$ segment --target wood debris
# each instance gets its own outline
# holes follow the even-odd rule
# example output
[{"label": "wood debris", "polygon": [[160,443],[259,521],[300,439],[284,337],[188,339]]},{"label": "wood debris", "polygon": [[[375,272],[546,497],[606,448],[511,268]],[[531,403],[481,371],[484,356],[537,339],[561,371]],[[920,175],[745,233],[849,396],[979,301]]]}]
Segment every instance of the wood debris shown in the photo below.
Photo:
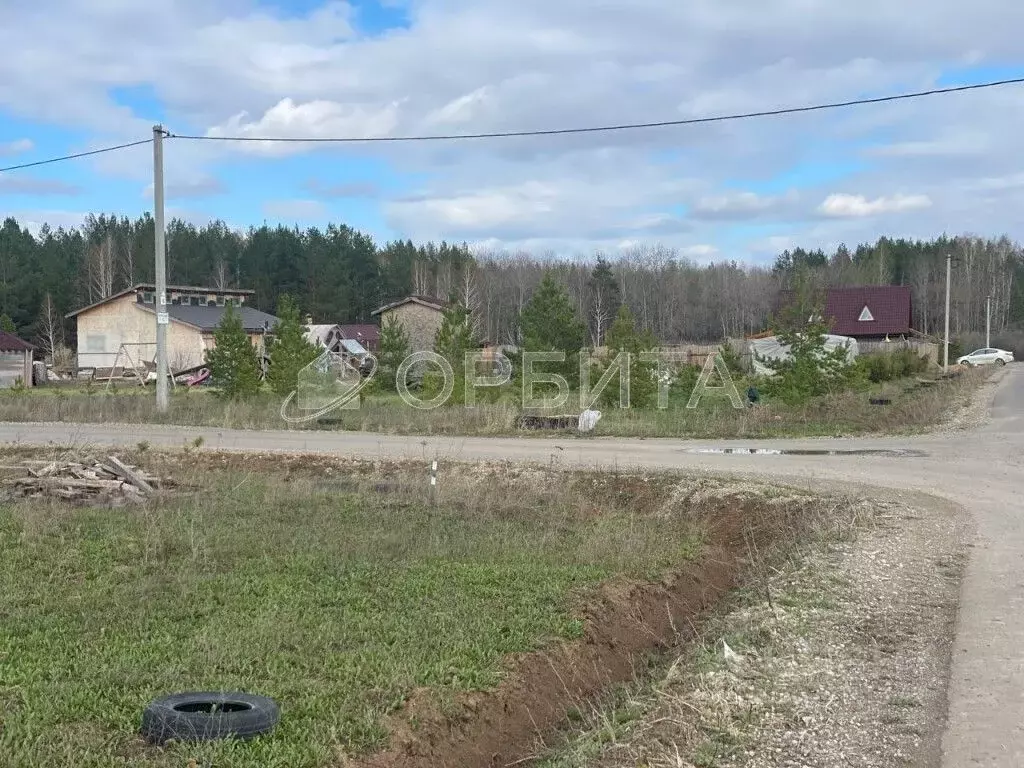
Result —
[{"label": "wood debris", "polygon": [[24,498],[53,498],[80,503],[118,505],[126,503],[140,504],[174,485],[170,480],[153,476],[141,468],[125,463],[113,455],[103,460],[85,459],[78,461],[24,461],[18,468],[19,476],[5,480],[3,484],[12,496]]}]

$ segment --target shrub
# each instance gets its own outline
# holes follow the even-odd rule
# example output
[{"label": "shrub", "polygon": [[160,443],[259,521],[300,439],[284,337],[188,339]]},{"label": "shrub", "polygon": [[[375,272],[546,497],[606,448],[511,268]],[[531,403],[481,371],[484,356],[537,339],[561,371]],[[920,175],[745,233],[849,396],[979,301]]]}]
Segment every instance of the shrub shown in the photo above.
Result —
[{"label": "shrub", "polygon": [[857,362],[857,368],[870,382],[879,383],[896,380],[921,373],[928,369],[929,362],[927,356],[915,352],[911,349],[901,349],[894,352],[870,354],[860,357]]}]

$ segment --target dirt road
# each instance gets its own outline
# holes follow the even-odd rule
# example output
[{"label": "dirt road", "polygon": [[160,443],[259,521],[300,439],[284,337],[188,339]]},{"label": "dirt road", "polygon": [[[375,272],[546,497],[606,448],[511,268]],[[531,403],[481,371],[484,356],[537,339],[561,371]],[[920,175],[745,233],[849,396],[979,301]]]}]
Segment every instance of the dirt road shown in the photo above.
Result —
[{"label": "dirt road", "polygon": [[[0,442],[34,444],[77,442],[127,446],[147,441],[154,446],[180,447],[202,436],[204,448],[249,451],[299,451],[370,457],[381,456],[450,460],[500,459],[605,467],[687,468],[771,478],[815,488],[837,483],[927,492],[956,502],[970,512],[977,532],[962,589],[961,611],[950,678],[948,724],[943,740],[942,768],[1024,765],[1024,501],[1024,365],[1008,366],[994,392],[988,418],[966,430],[949,430],[921,437],[843,439],[696,442],[672,440],[464,438],[422,438],[359,433],[221,430],[217,429],[120,425],[0,424]],[[752,448],[781,452],[764,454],[722,453],[722,449],[744,450]]]}]

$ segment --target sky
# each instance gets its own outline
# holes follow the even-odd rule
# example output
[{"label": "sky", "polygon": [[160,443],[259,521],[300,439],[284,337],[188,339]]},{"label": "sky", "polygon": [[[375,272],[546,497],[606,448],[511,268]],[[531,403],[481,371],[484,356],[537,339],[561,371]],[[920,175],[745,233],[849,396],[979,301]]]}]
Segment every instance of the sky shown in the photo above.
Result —
[{"label": "sky", "polygon": [[[0,168],[150,137],[157,122],[173,134],[207,137],[376,137],[537,130],[681,119],[845,100],[1024,76],[1024,4],[993,0],[962,3],[808,0],[267,0],[38,0],[5,7],[0,39]],[[377,238],[467,242],[479,250],[577,255],[659,244],[699,263],[727,259],[761,264],[786,248],[852,246],[884,235],[920,238],[966,233],[1024,239],[1024,84],[811,114],[620,132],[418,143],[279,144],[169,138],[164,145],[167,213],[199,224],[219,219],[231,226],[348,224]],[[134,148],[0,175],[0,216],[14,215],[26,226],[76,226],[91,211],[136,216],[152,208],[152,146]]]}]

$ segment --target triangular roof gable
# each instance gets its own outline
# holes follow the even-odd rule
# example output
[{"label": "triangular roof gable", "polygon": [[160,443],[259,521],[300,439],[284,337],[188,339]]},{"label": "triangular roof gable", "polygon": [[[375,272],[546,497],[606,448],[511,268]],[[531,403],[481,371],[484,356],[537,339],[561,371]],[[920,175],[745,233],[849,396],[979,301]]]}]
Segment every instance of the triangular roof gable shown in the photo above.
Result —
[{"label": "triangular roof gable", "polygon": [[[908,286],[858,286],[827,289],[825,315],[831,322],[831,333],[846,336],[876,336],[908,334],[912,331],[912,305],[911,292]],[[870,320],[863,320],[865,308],[871,316]]]},{"label": "triangular roof gable", "polygon": [[873,322],[875,318],[870,311],[869,307],[865,304],[858,319],[859,322]]}]

